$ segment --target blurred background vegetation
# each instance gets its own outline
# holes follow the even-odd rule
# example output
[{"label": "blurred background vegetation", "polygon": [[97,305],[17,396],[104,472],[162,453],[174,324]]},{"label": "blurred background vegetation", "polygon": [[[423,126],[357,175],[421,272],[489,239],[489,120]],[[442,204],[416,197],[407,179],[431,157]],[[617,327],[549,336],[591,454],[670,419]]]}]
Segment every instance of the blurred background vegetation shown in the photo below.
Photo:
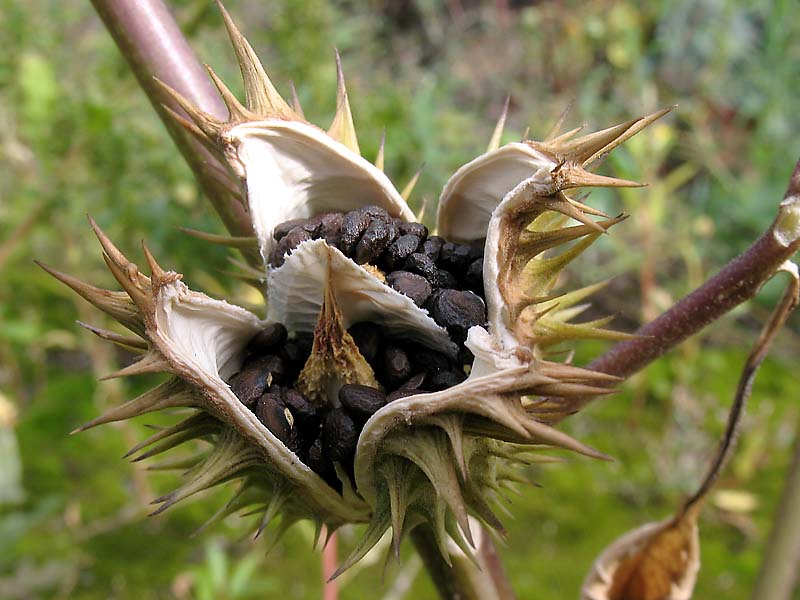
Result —
[{"label": "blurred background vegetation", "polygon": [[[512,99],[505,141],[545,134],[568,103],[575,101],[566,125],[604,126],[675,103],[678,110],[615,153],[600,172],[650,182],[649,188],[618,193],[592,192],[591,203],[607,211],[633,215],[580,261],[566,285],[615,277],[595,303],[627,332],[662,311],[748,245],[770,223],[800,149],[800,114],[793,103],[800,95],[800,25],[793,0],[707,0],[490,2],[411,0],[257,2],[228,0],[228,8],[258,51],[282,92],[294,81],[309,120],[325,125],[334,114],[334,45],[342,55],[363,152],[373,157],[384,127],[387,132],[387,170],[400,187],[425,163],[413,204],[435,199],[451,171],[484,150],[507,94]],[[216,296],[258,300],[229,276],[229,254],[178,232],[179,225],[221,233],[220,225],[88,2],[5,1],[0,16],[0,298],[0,598],[270,598],[319,598],[319,555],[311,552],[313,527],[297,525],[267,557],[265,540],[251,541],[236,517],[196,537],[189,537],[227,497],[224,489],[148,520],[148,501],[168,489],[174,478],[119,459],[157,418],[105,427],[72,437],[67,433],[103,409],[146,389],[152,380],[96,382],[129,358],[74,325],[77,320],[108,326],[100,314],[32,264],[33,257],[96,284],[113,285],[84,217],[90,213],[121,247],[135,256],[143,238],[165,266],[184,272],[188,285]],[[597,402],[565,425],[572,433],[617,458],[612,464],[576,460],[530,473],[541,488],[526,487],[513,497],[503,557],[520,598],[573,599],[592,560],[614,537],[639,524],[666,516],[697,485],[723,426],[745,351],[780,290],[768,285],[759,301],[741,308],[626,384],[623,393]],[[759,564],[798,423],[796,363],[800,346],[796,316],[758,377],[739,448],[701,520],[703,562],[696,597],[747,598]],[[210,0],[172,0],[175,16],[201,57],[232,83],[239,79],[221,20]],[[404,597],[433,598],[433,591],[408,546],[399,567],[382,578],[381,558],[344,576],[341,598]],[[588,344],[577,355],[584,363],[604,349]],[[350,545],[355,533],[344,530],[341,545]]]}]

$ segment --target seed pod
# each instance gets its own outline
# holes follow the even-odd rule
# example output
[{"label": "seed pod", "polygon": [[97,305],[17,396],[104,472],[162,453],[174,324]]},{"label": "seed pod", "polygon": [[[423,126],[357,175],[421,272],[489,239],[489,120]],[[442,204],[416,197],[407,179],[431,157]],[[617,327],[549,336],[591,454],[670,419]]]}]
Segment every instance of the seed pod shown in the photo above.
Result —
[{"label": "seed pod", "polygon": [[278,349],[286,342],[287,336],[287,331],[284,325],[280,323],[271,323],[252,338],[248,343],[246,347],[246,351],[251,354],[258,355],[267,353]]},{"label": "seed pod", "polygon": [[350,411],[354,415],[360,417],[364,420],[368,418],[384,405],[386,401],[386,395],[377,388],[356,384],[347,384],[341,387],[338,396],[343,406]]},{"label": "seed pod", "polygon": [[[590,173],[584,168],[664,112],[583,137],[557,136],[544,143],[514,143],[492,150],[463,166],[446,184],[438,207],[437,230],[459,245],[486,235],[485,272],[499,284],[485,290],[492,327],[474,331],[471,347],[481,356],[471,379],[453,389],[408,398],[375,412],[356,447],[357,429],[343,409],[332,411],[304,454],[336,489],[340,489],[323,449],[343,455],[343,473],[357,473],[339,495],[298,462],[238,401],[227,385],[232,366],[245,358],[245,345],[264,325],[257,315],[190,290],[175,272],[162,269],[146,250],[151,275],[142,274],[95,226],[109,265],[124,292],[102,290],[61,274],[56,275],[140,337],[132,342],[146,354],[122,375],[165,370],[174,376],[147,395],[110,410],[87,427],[158,409],[188,406],[198,411],[163,434],[178,433],[176,441],[201,437],[212,442],[207,458],[188,472],[181,488],[166,496],[161,510],[205,488],[236,479],[242,486],[229,506],[265,507],[264,524],[277,512],[283,512],[281,530],[299,518],[310,518],[331,527],[369,521],[368,535],[339,570],[357,562],[386,528],[393,527],[397,544],[409,528],[427,522],[447,560],[448,533],[471,556],[468,513],[500,531],[502,527],[489,508],[496,489],[514,475],[505,461],[519,461],[519,444],[554,445],[595,456],[599,454],[547,425],[572,413],[583,400],[608,391],[609,377],[546,359],[546,349],[536,341],[571,315],[563,297],[547,312],[524,311],[532,300],[549,296],[564,264],[617,220],[594,221],[595,212],[561,192],[582,184],[632,185]],[[279,223],[336,208],[351,210],[368,198],[381,208],[369,211],[347,250],[351,253],[370,222],[391,216],[413,221],[413,213],[381,169],[360,156],[341,73],[337,114],[328,132],[312,125],[281,98],[226,13],[226,21],[245,75],[246,109],[217,81],[230,109],[227,123],[213,119],[181,97],[179,102],[197,125],[192,132],[226,159],[241,179],[261,256],[272,257],[274,248],[285,241],[286,252],[294,248],[286,238],[317,233],[311,223],[293,227],[276,243],[272,234]],[[367,383],[361,378],[343,380],[334,351],[333,339],[358,359],[356,345],[343,336],[345,324],[367,320],[385,325],[405,348],[424,343],[450,356],[459,350],[428,314],[321,240],[303,241],[285,261],[285,252],[276,253],[280,267],[269,269],[266,303],[270,322],[284,322],[291,331],[315,331],[315,349],[310,360],[320,371],[303,379],[335,389],[348,382]],[[519,409],[523,396],[546,396],[552,399],[542,411],[536,406]],[[553,262],[538,255],[587,236]],[[275,420],[277,387],[261,411],[265,421]],[[272,428],[279,431],[296,417],[287,406]],[[596,329],[588,324],[554,336],[558,341]],[[159,433],[144,444],[157,444],[148,455],[173,444]],[[433,264],[441,251],[434,242],[423,255]],[[555,212],[583,223],[567,226],[559,216]],[[473,430],[474,417],[486,424]],[[461,281],[465,272],[452,272]]]},{"label": "seed pod", "polygon": [[390,346],[384,349],[382,366],[384,376],[390,386],[395,386],[406,380],[410,376],[412,369],[410,361],[405,351],[397,347]]},{"label": "seed pod", "polygon": [[342,408],[333,408],[324,416],[322,427],[322,449],[325,456],[333,462],[338,462],[350,459],[355,451],[358,438],[358,431],[353,420]]},{"label": "seed pod", "polygon": [[377,258],[392,242],[397,237],[397,229],[394,224],[375,219],[369,225],[355,247],[354,256],[356,263],[361,264],[374,262]]},{"label": "seed pod", "polygon": [[426,279],[419,275],[405,271],[395,271],[387,275],[387,284],[397,291],[411,298],[417,306],[422,306],[426,301],[432,292],[432,286]]}]

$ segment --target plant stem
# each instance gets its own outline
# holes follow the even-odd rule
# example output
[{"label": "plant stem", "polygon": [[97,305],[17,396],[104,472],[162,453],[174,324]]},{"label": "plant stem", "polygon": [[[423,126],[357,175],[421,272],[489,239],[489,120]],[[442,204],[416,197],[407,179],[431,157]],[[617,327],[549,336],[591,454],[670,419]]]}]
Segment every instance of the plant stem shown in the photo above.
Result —
[{"label": "plant stem", "polygon": [[165,105],[179,114],[185,114],[173,100],[162,93],[153,80],[154,76],[179,92],[203,110],[223,120],[227,118],[227,110],[206,72],[178,27],[171,13],[161,0],[91,0],[94,6],[138,80],[194,174],[200,185],[231,234],[238,236],[252,236],[252,223],[237,195],[238,183],[212,154],[183,130],[164,109]]},{"label": "plant stem", "polygon": [[798,567],[800,567],[800,497],[800,435],[796,436],[793,457],[772,530],[768,539],[765,552],[752,596],[753,600],[768,598],[772,600],[789,600],[798,579]]},{"label": "plant stem", "polygon": [[800,247],[800,161],[795,168],[776,219],[767,231],[743,253],[734,259],[712,278],[679,301],[668,310],[636,332],[637,337],[619,343],[590,364],[588,368],[625,378],[637,372],[690,336],[696,333],[741,303],[755,296],[761,287],[785,261],[790,259]]},{"label": "plant stem", "polygon": [[339,584],[337,580],[330,581],[331,576],[334,574],[338,566],[337,552],[338,548],[338,537],[336,532],[328,534],[327,527],[321,532],[322,538],[327,540],[322,550],[322,570],[323,600],[337,600],[338,596]]},{"label": "plant stem", "polygon": [[515,597],[493,542],[487,531],[483,528],[477,533],[478,549],[476,556],[479,567],[467,556],[459,552],[450,554],[452,566],[448,565],[443,558],[432,529],[428,524],[422,524],[412,530],[410,536],[418,553],[422,559],[441,598],[451,600],[513,600]]}]

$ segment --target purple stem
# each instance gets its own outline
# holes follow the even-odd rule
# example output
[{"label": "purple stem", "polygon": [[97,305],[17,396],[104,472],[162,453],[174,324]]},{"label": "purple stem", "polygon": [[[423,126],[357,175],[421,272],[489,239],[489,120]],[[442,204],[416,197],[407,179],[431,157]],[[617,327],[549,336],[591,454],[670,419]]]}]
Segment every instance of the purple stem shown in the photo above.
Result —
[{"label": "purple stem", "polygon": [[785,234],[786,220],[795,218],[800,192],[800,161],[794,170],[777,219],[764,234],[743,253],[725,266],[721,271],[651,322],[640,328],[636,333],[638,337],[620,342],[590,364],[587,368],[625,378],[634,374],[690,336],[696,333],[741,303],[753,297],[765,282],[770,279],[783,262],[790,259],[800,247],[800,241],[794,228],[789,232],[793,238],[787,240]]},{"label": "purple stem", "polygon": [[176,90],[206,112],[223,120],[227,120],[228,112],[211,80],[180,30],[173,16],[161,0],[91,0],[94,6],[166,127],[226,227],[233,236],[253,236],[250,217],[233,191],[238,188],[238,183],[228,174],[227,167],[223,165],[204,147],[184,131],[164,110],[163,104],[182,115],[186,115],[173,100],[162,93],[152,78],[156,77]]}]

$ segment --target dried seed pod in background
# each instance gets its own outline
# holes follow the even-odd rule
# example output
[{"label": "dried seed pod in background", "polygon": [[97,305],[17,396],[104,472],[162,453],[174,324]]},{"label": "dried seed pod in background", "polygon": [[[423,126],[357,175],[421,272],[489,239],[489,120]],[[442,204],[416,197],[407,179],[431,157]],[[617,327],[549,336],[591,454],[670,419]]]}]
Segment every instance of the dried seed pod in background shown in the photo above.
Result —
[{"label": "dried seed pod in background", "polygon": [[587,600],[688,600],[692,597],[700,564],[700,553],[698,519],[703,503],[733,452],[741,424],[741,418],[758,368],[765,357],[772,341],[799,300],[800,282],[796,265],[788,262],[784,267],[791,279],[783,298],[753,348],[745,364],[730,411],[727,425],[715,457],[698,491],[683,503],[674,517],[661,522],[649,523],[624,534],[605,549],[595,562],[582,587],[582,599]]}]

